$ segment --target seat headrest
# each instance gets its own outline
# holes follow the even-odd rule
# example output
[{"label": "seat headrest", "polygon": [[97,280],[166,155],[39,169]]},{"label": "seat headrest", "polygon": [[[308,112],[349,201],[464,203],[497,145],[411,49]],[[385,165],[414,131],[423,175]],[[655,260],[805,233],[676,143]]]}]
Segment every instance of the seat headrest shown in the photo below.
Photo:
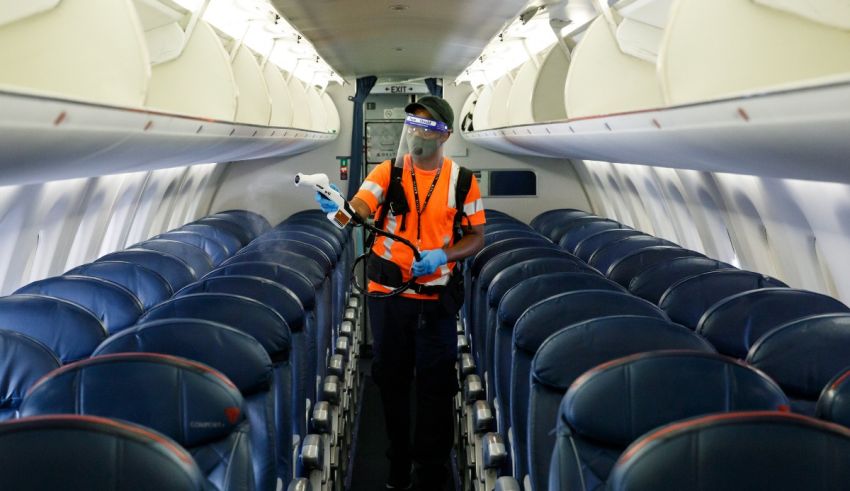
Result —
[{"label": "seat headrest", "polygon": [[294,226],[307,227],[317,230],[323,230],[336,236],[338,241],[343,244],[347,243],[350,232],[344,231],[331,224],[324,215],[309,214],[307,215],[294,215],[283,222],[274,227],[275,230],[284,230],[289,229]]},{"label": "seat headrest", "polygon": [[253,242],[244,247],[237,255],[245,254],[251,252],[259,252],[275,254],[282,252],[293,252],[307,257],[317,262],[323,269],[326,273],[335,267],[336,257],[332,251],[328,252],[322,250],[315,244],[293,239],[281,239]]},{"label": "seat headrest", "polygon": [[291,346],[291,333],[285,320],[271,308],[253,299],[237,295],[218,293],[200,293],[173,298],[158,305],[144,314],[137,322],[141,323],[163,319],[186,318],[202,319],[220,323],[249,334],[261,344],[274,362],[288,359]]},{"label": "seat headrest", "polygon": [[692,351],[657,351],[632,355],[605,363],[589,370],[573,382],[562,401],[560,412],[561,424],[565,423],[576,432],[588,438],[605,443],[625,446],[646,432],[672,422],[696,416],[719,412],[761,410],[787,410],[790,402],[776,383],[759,371],[729,358],[716,354]]},{"label": "seat headrest", "polygon": [[19,419],[0,424],[0,453],[4,456],[0,464],[4,487],[21,491],[41,491],[47,489],[114,489],[116,482],[120,482],[122,491],[140,491],[150,489],[165,491],[201,491],[208,489],[205,479],[191,455],[171,439],[153,430],[131,423],[93,416],[61,415],[50,415]]},{"label": "seat headrest", "polygon": [[542,237],[536,232],[530,229],[518,228],[514,226],[502,226],[489,231],[485,229],[485,233],[484,238],[485,242],[485,246],[502,241],[515,238]]},{"label": "seat headrest", "polygon": [[174,318],[154,321],[139,324],[108,338],[94,351],[93,356],[121,353],[137,352],[158,353],[181,357],[200,362],[211,367],[227,376],[237,387],[243,395],[249,395],[256,392],[268,390],[272,374],[272,361],[262,345],[250,335],[220,323],[197,319]]},{"label": "seat headrest", "polygon": [[850,309],[842,303],[831,297],[810,291],[785,288],[767,288],[739,293],[723,299],[716,303],[705,312],[700,320],[697,331],[712,343],[721,353],[740,358],[745,358],[752,344],[771,330],[800,318],[824,313],[850,313]]},{"label": "seat headrest", "polygon": [[733,266],[710,258],[692,257],[671,259],[654,265],[641,272],[630,281],[628,288],[631,293],[654,303],[658,303],[662,296],[670,286],[685,278],[706,272],[723,269],[730,269],[737,270]]},{"label": "seat headrest", "polygon": [[300,332],[304,326],[304,307],[293,291],[273,281],[255,276],[235,275],[218,276],[202,279],[185,287],[175,294],[176,297],[199,293],[222,293],[242,296],[254,299],[270,307],[285,319],[291,331]]},{"label": "seat headrest", "polygon": [[0,298],[0,329],[10,330],[32,337],[52,350],[62,363],[69,363],[89,356],[94,350],[107,336],[107,331],[99,319],[89,311],[66,300],[40,295],[20,294]]},{"label": "seat headrest", "polygon": [[325,233],[320,229],[305,228],[301,229],[274,230],[257,237],[249,246],[263,242],[290,239],[317,245],[333,259],[338,259],[342,251],[342,246],[336,238],[331,234]]},{"label": "seat headrest", "polygon": [[[782,490],[817,489],[832,489],[839,483],[850,483],[850,467],[846,463],[846,457],[850,452],[850,430],[841,426],[794,414],[777,412],[753,411],[709,415],[671,424],[656,430],[632,444],[620,457],[609,477],[607,489],[613,491],[643,491],[701,489],[736,491],[759,489]],[[694,483],[697,475],[700,484]]]},{"label": "seat headrest", "polygon": [[259,251],[249,251],[234,256],[225,261],[222,266],[246,262],[271,262],[288,266],[302,273],[309,278],[314,287],[318,289],[324,281],[327,276],[327,272],[324,267],[315,260],[301,254],[290,251],[269,252]]},{"label": "seat headrest", "polygon": [[653,246],[638,250],[628,254],[613,263],[608,272],[608,278],[624,286],[628,286],[631,280],[641,272],[658,263],[681,257],[706,257],[699,252],[679,247],[669,246],[664,245],[662,246]]},{"label": "seat headrest", "polygon": [[591,215],[587,212],[582,210],[565,208],[563,209],[556,209],[546,211],[536,216],[530,223],[533,228],[538,229],[546,225],[568,220],[575,217]]},{"label": "seat headrest", "polygon": [[[573,273],[588,274],[601,278],[594,270],[583,263],[572,258],[558,253],[558,249],[550,249],[552,253],[541,254],[536,252],[534,258],[525,258],[523,254],[512,255],[526,250],[520,249],[496,256],[482,270],[478,283],[480,287],[486,288],[489,304],[495,306],[508,290],[525,279],[548,273]],[[512,254],[507,258],[505,254]],[[484,283],[489,280],[489,285]]]},{"label": "seat headrest", "polygon": [[585,215],[575,216],[568,216],[560,220],[558,220],[546,224],[544,235],[553,240],[553,242],[558,243],[565,229],[567,229],[575,224],[601,221],[605,218],[590,214]]},{"label": "seat headrest", "polygon": [[176,231],[185,231],[197,233],[217,242],[225,248],[228,256],[235,254],[242,246],[241,242],[237,236],[228,231],[210,225],[204,224],[191,223],[181,227]]},{"label": "seat headrest", "polygon": [[256,237],[256,236],[250,228],[246,228],[244,224],[227,217],[204,217],[192,223],[209,225],[223,230],[238,238],[242,247],[247,244]]},{"label": "seat headrest", "polygon": [[17,332],[0,330],[0,412],[4,412],[18,408],[27,390],[44,375],[60,366],[60,361],[50,349],[40,342]]},{"label": "seat headrest", "polygon": [[288,266],[270,262],[241,262],[219,267],[206,275],[202,279],[228,275],[251,276],[259,277],[273,281],[289,289],[297,296],[306,310],[312,310],[315,306],[315,291],[313,283],[301,272]]},{"label": "seat headrest", "polygon": [[541,236],[529,236],[531,237],[510,238],[488,245],[480,250],[472,259],[470,270],[472,277],[477,277],[480,271],[489,260],[497,255],[510,250],[533,246],[549,246],[554,248],[557,246],[547,239]]},{"label": "seat headrest", "polygon": [[667,290],[659,301],[659,305],[668,315],[672,320],[692,329],[696,328],[702,315],[713,305],[724,298],[743,292],[762,288],[781,287],[788,287],[783,282],[756,272],[737,270],[721,269],[702,273],[681,280],[673,285]]},{"label": "seat headrest", "polygon": [[219,242],[196,232],[177,230],[156,235],[153,239],[171,240],[193,245],[200,248],[210,257],[213,266],[217,265],[230,256],[224,246]]},{"label": "seat headrest", "polygon": [[654,305],[641,299],[622,292],[606,290],[585,290],[562,293],[542,300],[531,306],[520,315],[514,327],[514,347],[533,355],[548,336],[566,326],[598,317],[621,315],[638,315],[666,319],[664,313]]},{"label": "seat headrest", "polygon": [[796,320],[772,330],[757,341],[752,347],[747,358],[748,363],[764,372],[777,381],[786,393],[793,398],[805,399],[814,401],[832,377],[841,372],[850,362],[850,314],[825,314]]},{"label": "seat headrest", "polygon": [[594,234],[605,230],[618,229],[622,228],[622,224],[616,221],[608,219],[597,219],[588,221],[576,221],[572,222],[566,227],[558,230],[553,233],[553,240],[558,240],[559,246],[569,251],[574,251],[577,244],[587,237]]},{"label": "seat headrest", "polygon": [[238,209],[232,209],[218,212],[209,216],[216,217],[230,217],[238,220],[242,222],[258,236],[266,232],[271,229],[271,226],[267,219],[259,213],[248,210]]},{"label": "seat headrest", "polygon": [[120,331],[133,324],[144,311],[143,305],[133,293],[119,284],[99,278],[73,275],[53,277],[33,282],[18,289],[14,294],[36,294],[65,299],[86,309],[100,319],[104,326],[110,334]]},{"label": "seat headrest", "polygon": [[121,285],[131,291],[142,302],[143,308],[147,309],[170,297],[173,293],[170,285],[160,274],[142,265],[125,261],[103,261],[90,263],[79,266],[64,274],[70,275],[87,276],[101,278]]},{"label": "seat headrest", "polygon": [[74,414],[98,416],[125,420],[151,428],[166,435],[185,447],[190,448],[219,440],[230,434],[243,419],[242,409],[243,399],[238,389],[226,376],[204,364],[186,359],[168,355],[147,353],[124,353],[96,357],[66,365],[50,373],[34,385],[26,395],[21,407],[21,415],[26,416],[49,414]]},{"label": "seat headrest", "polygon": [[850,369],[845,369],[840,372],[827,383],[822,392],[818,400],[816,408],[816,416],[821,419],[837,423],[845,427],[850,426],[850,389]]},{"label": "seat headrest", "polygon": [[608,244],[627,237],[642,235],[646,235],[645,233],[632,229],[622,225],[623,228],[610,229],[597,232],[581,240],[574,248],[574,255],[587,262],[595,252]]},{"label": "seat headrest", "polygon": [[157,239],[152,239],[141,242],[131,247],[133,249],[153,250],[170,254],[182,260],[190,267],[198,278],[213,268],[213,263],[211,257],[201,248],[195,245],[179,241],[159,238]]},{"label": "seat headrest", "polygon": [[145,249],[128,249],[111,253],[99,258],[94,262],[115,261],[125,261],[135,263],[151,269],[162,276],[169,284],[172,291],[176,291],[197,278],[196,273],[188,264],[178,257],[164,252]]},{"label": "seat headrest", "polygon": [[[498,305],[499,319],[507,325],[513,325],[522,313],[529,307],[537,302],[557,294],[582,290],[607,290],[623,292],[622,288],[598,275],[584,272],[559,272],[559,264],[552,264],[547,269],[545,261],[536,261],[535,265],[524,268],[529,274],[521,281],[511,288],[499,299],[495,297],[502,290],[505,284],[500,274],[489,292],[489,303],[494,307]],[[507,279],[513,276],[513,266],[504,271]]]},{"label": "seat headrest", "polygon": [[705,340],[688,329],[663,319],[636,315],[622,315],[592,319],[570,325],[549,336],[540,346],[532,362],[532,375],[536,382],[564,393],[580,375],[598,365],[618,358],[642,352],[659,350],[682,349],[715,353],[714,348]]},{"label": "seat headrest", "polygon": [[675,243],[656,237],[648,235],[636,235],[625,237],[609,243],[599,249],[589,258],[588,263],[607,276],[612,265],[622,258],[631,253],[648,247],[664,245],[671,246],[678,246]]},{"label": "seat headrest", "polygon": [[267,237],[270,239],[277,237],[286,237],[293,233],[314,235],[324,239],[334,247],[338,255],[342,254],[346,240],[346,236],[341,236],[333,231],[328,230],[308,224],[302,223],[290,223],[286,222],[254,240],[261,240]]}]

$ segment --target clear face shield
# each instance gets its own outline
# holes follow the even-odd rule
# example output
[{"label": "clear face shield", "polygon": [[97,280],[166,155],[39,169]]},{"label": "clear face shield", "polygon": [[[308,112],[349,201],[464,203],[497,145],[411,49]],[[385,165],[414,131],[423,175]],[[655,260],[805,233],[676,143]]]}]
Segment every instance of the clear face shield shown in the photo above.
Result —
[{"label": "clear face shield", "polygon": [[411,162],[423,166],[437,165],[443,161],[443,145],[449,134],[449,129],[445,123],[411,114],[407,114],[401,134],[395,165],[402,166],[408,157]]}]

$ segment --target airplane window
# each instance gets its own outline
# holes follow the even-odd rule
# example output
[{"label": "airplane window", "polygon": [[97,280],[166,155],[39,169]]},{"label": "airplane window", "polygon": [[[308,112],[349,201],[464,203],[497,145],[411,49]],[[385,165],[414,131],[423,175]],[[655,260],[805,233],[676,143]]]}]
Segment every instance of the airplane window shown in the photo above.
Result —
[{"label": "airplane window", "polygon": [[513,170],[507,171],[497,170],[489,171],[489,196],[537,196],[536,175],[533,171],[523,170]]}]

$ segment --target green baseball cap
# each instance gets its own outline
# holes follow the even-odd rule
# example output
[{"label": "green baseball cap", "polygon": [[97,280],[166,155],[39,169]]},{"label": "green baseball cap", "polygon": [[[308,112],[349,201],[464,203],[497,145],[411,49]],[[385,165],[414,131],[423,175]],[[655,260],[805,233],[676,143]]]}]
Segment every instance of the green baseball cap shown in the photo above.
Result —
[{"label": "green baseball cap", "polygon": [[415,102],[408,105],[404,108],[406,113],[413,113],[416,109],[420,108],[429,112],[433,119],[440,121],[446,124],[449,130],[453,130],[454,113],[450,105],[445,99],[438,97],[429,95],[420,98]]}]

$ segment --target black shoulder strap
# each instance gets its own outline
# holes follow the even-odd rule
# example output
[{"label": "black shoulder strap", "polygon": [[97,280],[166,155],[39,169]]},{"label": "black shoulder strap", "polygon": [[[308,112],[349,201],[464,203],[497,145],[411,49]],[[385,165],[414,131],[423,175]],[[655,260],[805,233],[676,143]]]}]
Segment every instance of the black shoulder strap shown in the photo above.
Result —
[{"label": "black shoulder strap", "polygon": [[474,172],[460,165],[455,192],[455,207],[457,211],[454,220],[454,225],[455,241],[459,240],[462,230],[462,220],[466,215],[463,210],[465,201],[471,186],[473,175]]},{"label": "black shoulder strap", "polygon": [[402,184],[404,167],[399,165],[391,165],[390,180],[387,190],[386,195],[379,214],[375,222],[375,227],[382,230],[388,214],[391,208],[395,216],[407,214],[408,208],[406,198]]}]

